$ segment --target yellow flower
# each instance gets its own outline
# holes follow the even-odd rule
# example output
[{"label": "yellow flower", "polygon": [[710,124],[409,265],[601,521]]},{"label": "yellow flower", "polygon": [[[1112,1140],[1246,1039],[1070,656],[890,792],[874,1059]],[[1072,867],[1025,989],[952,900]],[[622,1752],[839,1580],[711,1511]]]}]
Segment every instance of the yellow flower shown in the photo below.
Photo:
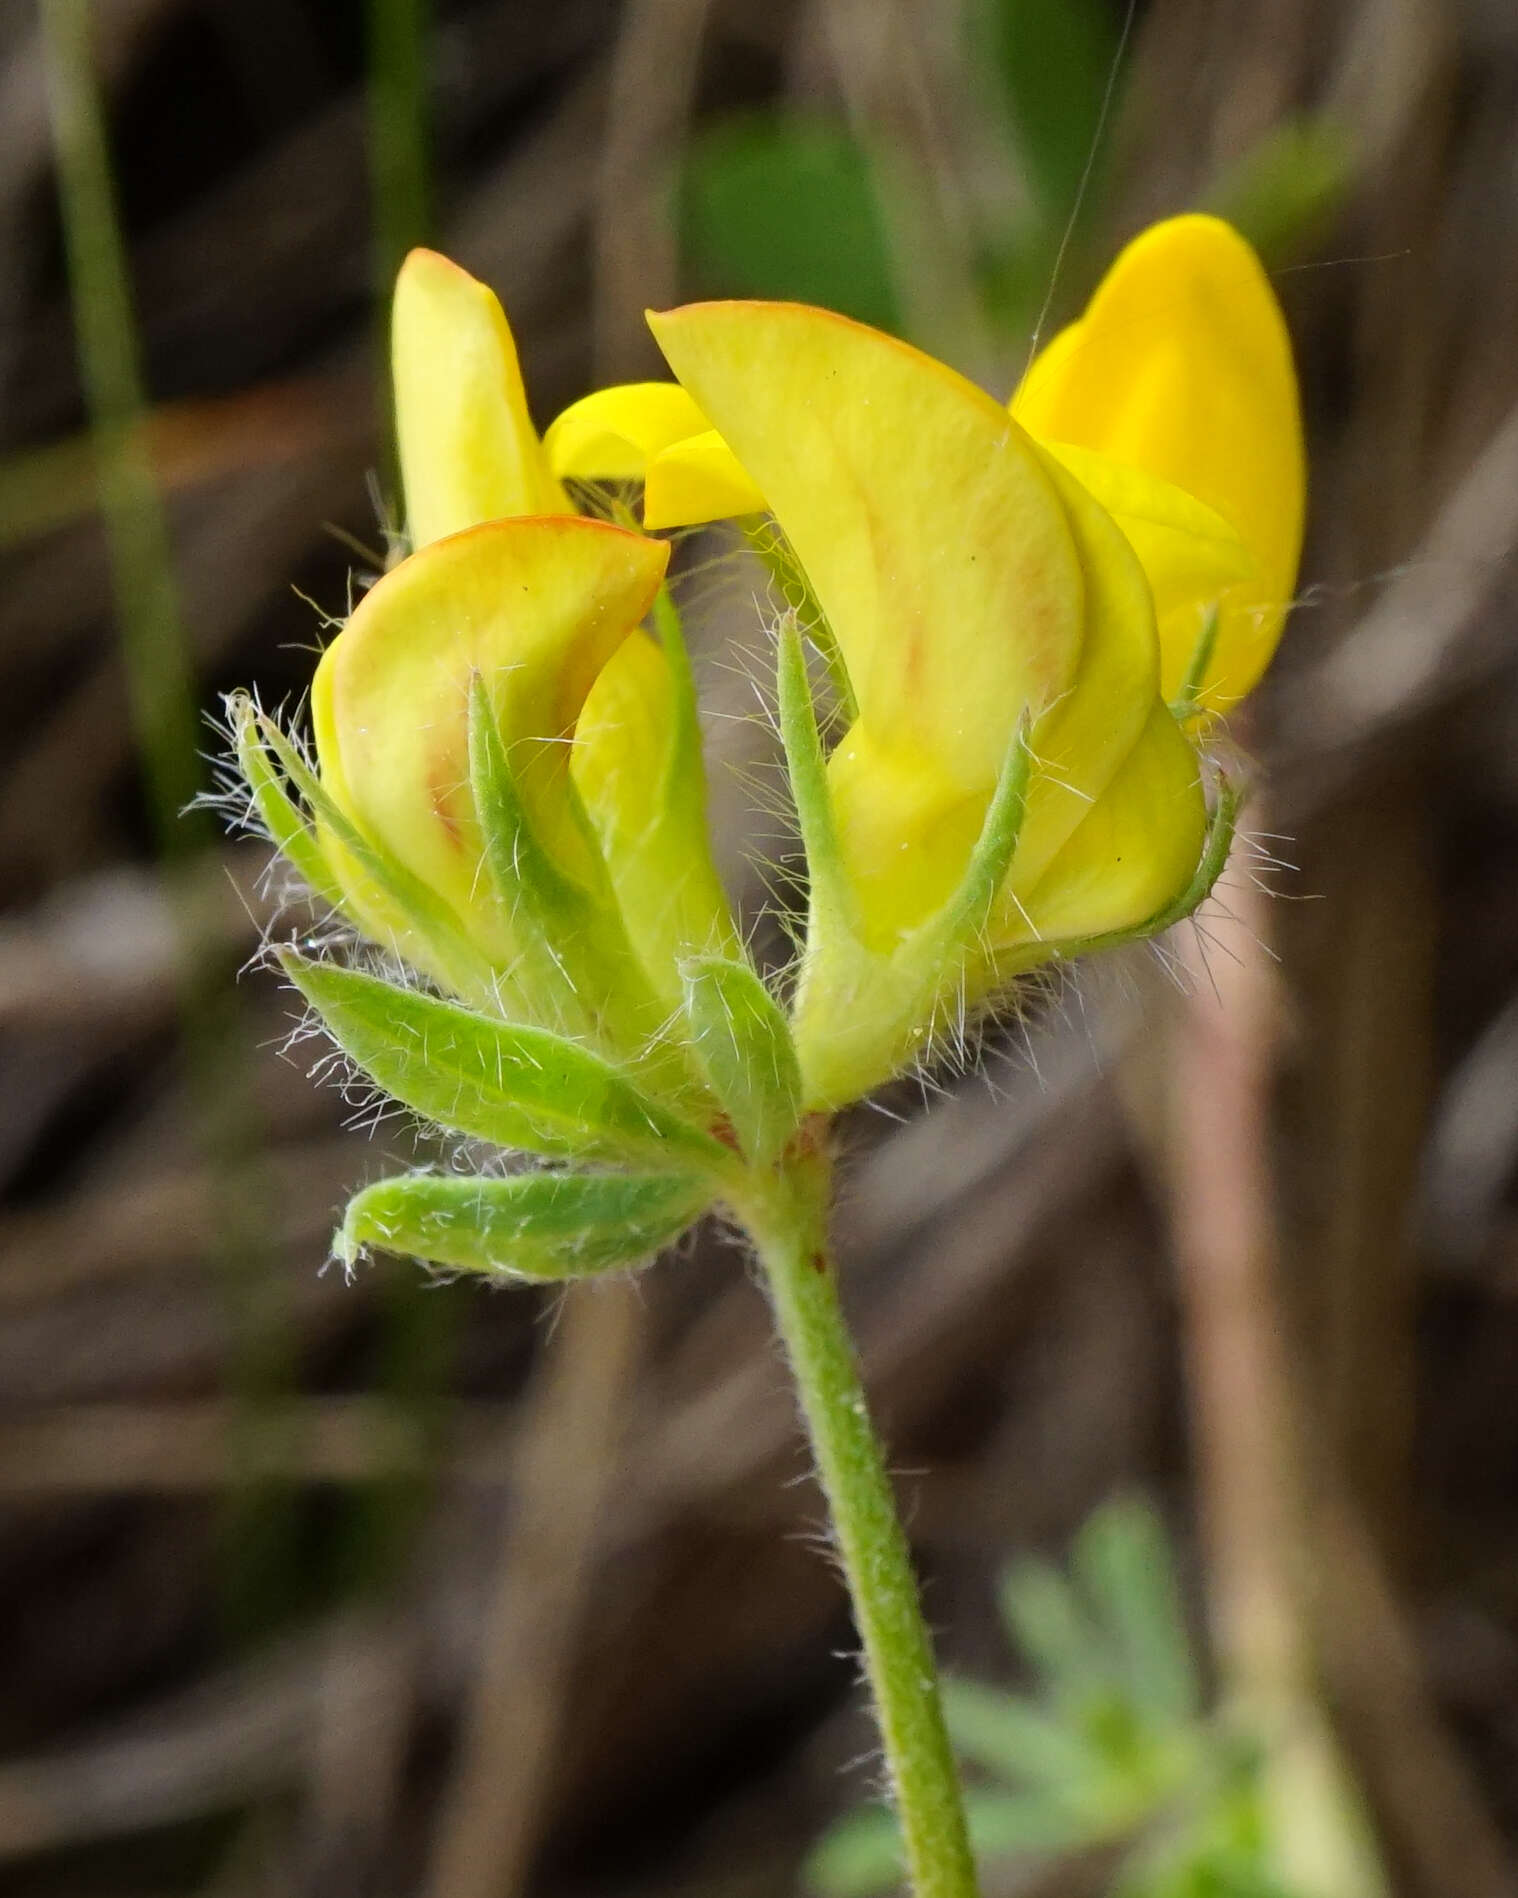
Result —
[{"label": "yellow flower", "polygon": [[[1151,590],[1127,539],[1058,458],[1040,448],[994,399],[913,348],[838,316],[800,306],[732,303],[689,306],[650,319],[676,375],[757,485],[802,568],[845,664],[857,712],[826,762],[826,812],[811,815],[836,863],[812,865],[814,892],[795,1021],[810,1103],[830,1107],[863,1093],[911,1058],[962,1000],[972,1005],[1014,974],[1098,936],[1141,927],[1164,912],[1194,880],[1208,825],[1198,757],[1161,697]],[[977,915],[956,908],[997,792],[1020,770],[1014,823],[998,818],[1011,854]]]},{"label": "yellow flower", "polygon": [[[521,952],[511,906],[486,869],[470,761],[471,686],[480,680],[533,833],[559,869],[588,888],[595,872],[571,796],[571,739],[590,693],[652,603],[663,578],[668,550],[658,542],[608,525],[561,517],[492,521],[433,542],[404,561],[373,586],[323,655],[311,686],[312,719],[322,785],[339,810],[367,840],[441,901],[454,927],[509,986]],[[397,905],[334,838],[328,846],[353,912],[380,938],[407,932]],[[408,941],[411,960],[429,961]]]},{"label": "yellow flower", "polygon": [[[1221,713],[1252,689],[1274,650],[1295,584],[1302,532],[1305,476],[1295,377],[1283,319],[1267,278],[1247,242],[1218,218],[1189,214],[1154,225],[1123,250],[1081,319],[1057,336],[1035,361],[1012,402],[1012,413],[1117,520],[1145,567],[1156,600],[1163,696]],[[565,412],[545,440],[550,462],[560,479],[645,479],[644,521],[655,530],[763,510],[762,486],[697,404],[685,405],[668,385],[643,384],[595,393]]]},{"label": "yellow flower", "polygon": [[[494,294],[444,257],[416,250],[399,273],[393,317],[393,368],[401,465],[413,552],[370,591],[324,654],[312,686],[312,712],[322,791],[354,836],[324,826],[321,842],[346,907],[366,929],[451,986],[526,1018],[632,1039],[680,1003],[680,959],[730,944],[734,928],[709,855],[689,671],[671,608],[663,605],[663,644],[638,628],[660,597],[669,546],[632,531],[575,517],[532,427],[509,327]],[[487,712],[501,756],[519,877],[493,876],[479,804],[482,734],[471,730]],[[559,905],[562,933],[584,940],[547,944],[533,907]]]},{"label": "yellow flower", "polygon": [[690,1002],[692,957],[742,954],[709,854],[695,697],[677,618],[663,590],[666,544],[571,512],[576,482],[643,482],[645,528],[770,514],[800,570],[834,682],[837,742],[823,746],[796,621],[780,629],[780,714],[811,879],[793,1015],[804,1105],[829,1110],[870,1091],[1022,972],[1108,939],[1151,933],[1193,908],[1217,871],[1233,807],[1224,785],[1211,813],[1194,731],[1254,681],[1276,639],[1301,535],[1301,452],[1289,352],[1268,284],[1242,239],[1210,218],[1160,225],[1124,252],[1085,315],[1038,358],[1010,410],[913,347],[821,310],[767,303],[698,304],[649,318],[678,380],[606,390],[573,405],[538,440],[505,318],[492,293],[443,258],[413,252],[397,282],[393,343],[398,432],[413,553],[369,593],[322,659],[312,691],[317,750],[315,869],[363,926],[469,1000],[588,1039],[616,1056],[637,1052]]}]

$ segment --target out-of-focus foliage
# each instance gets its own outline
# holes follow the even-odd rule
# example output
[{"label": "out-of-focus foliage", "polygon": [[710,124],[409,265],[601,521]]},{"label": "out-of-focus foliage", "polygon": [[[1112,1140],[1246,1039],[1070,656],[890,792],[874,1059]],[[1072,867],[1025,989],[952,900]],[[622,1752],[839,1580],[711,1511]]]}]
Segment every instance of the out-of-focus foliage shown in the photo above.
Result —
[{"label": "out-of-focus foliage", "polygon": [[1026,169],[1040,214],[1055,224],[1071,214],[1090,166],[1100,163],[1099,135],[1120,49],[1111,10],[1099,0],[977,0],[968,16],[974,68],[987,71]]},{"label": "out-of-focus foliage", "polygon": [[[949,1683],[945,1708],[955,1748],[975,1778],[968,1799],[972,1837],[982,1864],[1004,1859],[1051,1860],[1108,1847],[1115,1858],[1110,1898],[1288,1898],[1269,1871],[1275,1855],[1263,1816],[1256,1747],[1227,1715],[1206,1708],[1185,1623],[1172,1552],[1159,1516],[1140,1499],[1119,1499],[1094,1512],[1076,1539],[1067,1571],[1035,1558],[1015,1563],[1003,1580],[1000,1605],[1010,1640],[1035,1675],[1035,1690],[1024,1695],[963,1679]],[[900,1876],[894,1820],[883,1808],[852,1813],[827,1834],[809,1860],[808,1883],[825,1898],[867,1898],[896,1886]]]},{"label": "out-of-focus foliage", "polygon": [[681,232],[699,284],[727,294],[778,296],[837,310],[879,328],[900,332],[902,322],[879,195],[880,186],[870,154],[842,127],[786,115],[744,115],[718,125],[694,141],[682,177]]},{"label": "out-of-focus foliage", "polygon": [[1306,235],[1324,222],[1343,197],[1351,180],[1353,149],[1347,134],[1328,116],[1298,116],[1281,121],[1217,179],[1210,194],[1211,207],[1246,234],[1267,263],[1277,263],[1295,254]]},{"label": "out-of-focus foliage", "polygon": [[[894,254],[888,203],[932,204],[933,193],[903,151],[893,150],[888,164],[844,124],[782,111],[720,119],[691,140],[680,177],[680,232],[692,285],[703,293],[791,298],[822,305],[903,335],[914,329],[898,286],[911,262]],[[963,52],[988,127],[1025,187],[1018,212],[993,222],[971,211],[972,273],[981,315],[995,334],[1018,341],[1032,331],[1064,265],[1074,281],[1089,275],[1097,260],[1085,251],[1109,198],[1110,126],[1124,106],[1126,36],[1118,10],[1095,0],[973,0],[965,15]],[[1284,118],[1213,181],[1204,203],[1239,228],[1272,264],[1290,256],[1344,194],[1351,178],[1352,152],[1346,135],[1326,116]]]}]

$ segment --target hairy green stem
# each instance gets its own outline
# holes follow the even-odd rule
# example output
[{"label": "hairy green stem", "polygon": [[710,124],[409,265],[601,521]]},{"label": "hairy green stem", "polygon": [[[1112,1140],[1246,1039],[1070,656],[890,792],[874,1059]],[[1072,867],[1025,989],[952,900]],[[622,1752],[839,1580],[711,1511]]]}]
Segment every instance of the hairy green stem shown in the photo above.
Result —
[{"label": "hairy green stem", "polygon": [[974,1898],[978,1886],[965,1825],[962,1796],[941,1708],[936,1665],[907,1546],[840,1304],[826,1233],[830,1169],[820,1153],[789,1161],[765,1190],[739,1209],[756,1245],[791,1366],[852,1601],[889,1773],[913,1898]]}]

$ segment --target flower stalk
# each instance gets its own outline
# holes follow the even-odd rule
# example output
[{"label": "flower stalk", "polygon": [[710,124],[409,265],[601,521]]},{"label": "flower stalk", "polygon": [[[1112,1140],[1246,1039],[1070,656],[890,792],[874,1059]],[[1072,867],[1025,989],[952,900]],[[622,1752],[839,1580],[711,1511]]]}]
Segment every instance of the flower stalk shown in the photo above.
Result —
[{"label": "flower stalk", "polygon": [[914,1898],[973,1898],[978,1889],[955,1763],[944,1724],[935,1659],[906,1542],[841,1305],[827,1231],[832,1169],[824,1146],[801,1139],[799,1157],[789,1160],[737,1210],[753,1238],[796,1388],[852,1604],[900,1827],[905,1864]]}]

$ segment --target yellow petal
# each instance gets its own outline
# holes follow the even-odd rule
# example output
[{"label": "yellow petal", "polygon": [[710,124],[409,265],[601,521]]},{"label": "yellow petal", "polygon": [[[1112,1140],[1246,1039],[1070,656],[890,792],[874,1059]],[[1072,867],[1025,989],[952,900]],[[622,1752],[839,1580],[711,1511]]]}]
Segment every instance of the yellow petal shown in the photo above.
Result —
[{"label": "yellow petal", "polygon": [[[1213,710],[1225,709],[1251,688],[1272,655],[1295,586],[1305,497],[1305,472],[1296,382],[1285,322],[1264,270],[1248,244],[1223,221],[1190,214],[1155,225],[1122,251],[1082,318],[1059,335],[1037,359],[1011,404],[1016,419],[1038,437],[1092,451],[1172,484],[1201,502],[1234,528],[1255,561],[1255,575],[1223,590],[1217,642],[1201,701]],[[1184,634],[1210,602],[1162,600],[1166,622],[1164,690],[1172,696],[1185,673]]]},{"label": "yellow petal", "polygon": [[703,780],[698,767],[682,772],[677,751],[680,738],[675,688],[663,649],[643,632],[635,632],[622,644],[600,674],[581,711],[570,755],[571,774],[597,835],[629,938],[656,993],[672,1010],[681,1002],[680,962],[692,955],[731,948],[737,941],[726,898],[710,857]]},{"label": "yellow petal", "polygon": [[665,544],[600,523],[561,518],[501,520],[434,543],[380,579],[324,654],[312,685],[312,711],[319,762],[326,789],[360,828],[452,905],[487,955],[510,957],[509,919],[500,916],[481,866],[482,850],[469,789],[468,696],[472,676],[482,676],[525,800],[547,843],[571,863],[577,835],[565,790],[569,738],[593,680],[652,603],[668,559]]},{"label": "yellow petal", "polygon": [[513,516],[570,513],[569,503],[548,465],[529,416],[515,346],[501,305],[491,290],[435,251],[413,250],[397,278],[392,318],[392,363],[399,453],[411,541],[416,548],[482,522]]},{"label": "yellow petal", "polygon": [[671,445],[652,457],[647,471],[643,507],[643,525],[651,531],[698,525],[760,512],[766,507],[765,498],[720,434],[709,428],[702,433]]},{"label": "yellow petal", "polygon": [[551,424],[544,438],[544,448],[554,472],[561,480],[643,480],[650,458],[677,442],[709,431],[710,423],[686,391],[676,383],[647,382],[615,386],[594,392],[567,407]]},{"label": "yellow petal", "polygon": [[1149,921],[1185,890],[1199,863],[1206,836],[1207,815],[1198,756],[1166,705],[1156,701],[1141,737],[1104,792],[1031,890],[1017,893],[1015,879],[993,931],[997,948],[1043,944],[1073,947],[1088,938],[1138,926]]},{"label": "yellow petal", "polygon": [[1035,762],[1011,878],[1015,888],[1029,890],[1099,800],[1145,730],[1158,698],[1159,658],[1151,594],[1138,557],[1111,517],[1053,455],[1045,455],[1050,477],[1066,510],[1083,569],[1086,624],[1079,666],[1068,692],[1037,722],[1029,736]]},{"label": "yellow petal", "polygon": [[[1069,689],[1034,725],[1029,739],[1035,756],[1012,874],[1015,887],[1029,891],[1091,809],[1142,734],[1157,698],[1157,651],[1149,590],[1135,554],[1110,518],[1052,456],[1046,458],[1081,556],[1087,622],[1078,669]],[[987,793],[966,794],[929,754],[879,746],[861,720],[846,733],[829,760],[828,776],[839,840],[860,913],[861,934],[870,948],[887,954],[905,933],[924,921],[950,897],[962,877],[987,808]]]},{"label": "yellow petal", "polygon": [[673,369],[756,483],[790,542],[844,656],[861,714],[874,743],[888,750],[930,755],[965,792],[990,789],[1025,706],[1040,710],[1066,689],[1075,671],[1081,639],[1081,574],[1065,514],[1030,442],[989,396],[913,348],[842,317],[797,305],[714,302],[649,317]]},{"label": "yellow petal", "polygon": [[957,889],[982,824],[989,799],[988,792],[967,793],[941,763],[919,747],[878,745],[862,719],[845,734],[828,759],[827,780],[843,863],[857,908],[857,929],[865,945],[878,954],[890,954],[902,937],[937,911]]},{"label": "yellow petal", "polygon": [[1258,579],[1257,562],[1239,535],[1221,516],[1172,484],[1095,453],[1055,441],[1042,444],[1114,518],[1138,557],[1153,595],[1164,696],[1174,702],[1187,678],[1210,612],[1237,582]]}]

